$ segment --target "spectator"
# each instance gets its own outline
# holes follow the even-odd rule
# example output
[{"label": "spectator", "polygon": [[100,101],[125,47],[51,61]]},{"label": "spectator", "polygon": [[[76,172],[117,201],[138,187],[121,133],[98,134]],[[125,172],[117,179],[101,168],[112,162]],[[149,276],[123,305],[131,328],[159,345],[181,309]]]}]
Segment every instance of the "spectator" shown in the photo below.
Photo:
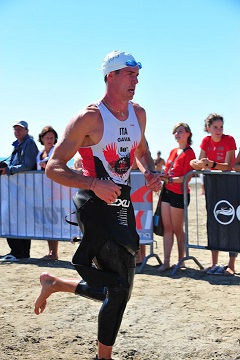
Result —
[{"label": "spectator", "polygon": [[40,151],[38,152],[37,159],[37,170],[45,170],[46,165],[53,151],[55,145],[58,139],[58,136],[56,131],[50,125],[44,127],[39,135],[39,139],[38,141],[45,147]]},{"label": "spectator", "polygon": [[[211,135],[204,137],[200,146],[201,149],[199,157],[199,160],[195,159],[190,163],[193,169],[198,170],[215,170],[228,171],[232,169],[234,163],[236,146],[235,140],[232,136],[223,134],[223,128],[224,120],[222,116],[215,113],[211,113],[205,120],[205,131]],[[223,267],[218,265],[218,259],[219,251],[215,250],[212,250],[212,262],[211,266],[203,270],[210,274],[219,274],[223,273],[226,275],[234,275],[235,271],[235,261],[238,253],[234,252],[229,252],[229,261],[228,265]]]},{"label": "spectator", "polygon": [[[4,168],[0,168],[1,172],[1,175],[13,175],[17,173],[33,170],[36,170],[36,158],[38,151],[38,149],[33,139],[29,135],[28,123],[24,121],[16,121],[13,127],[15,136],[17,140],[13,142],[14,150],[11,155],[10,162],[8,166]],[[15,262],[23,258],[30,258],[31,239],[9,238],[6,239],[11,250],[10,253],[0,258],[0,262]]]},{"label": "spectator", "polygon": [[[39,141],[44,147],[38,154],[36,159],[37,163],[37,169],[45,171],[46,165],[53,151],[55,145],[58,139],[58,135],[56,131],[51,127],[53,126],[45,126],[39,135]],[[56,240],[48,240],[48,246],[49,250],[48,254],[43,257],[42,260],[58,260],[58,241]]]},{"label": "spectator", "polygon": [[76,153],[74,157],[74,161],[72,169],[80,174],[84,173],[83,172],[82,165],[82,159],[79,153]]},{"label": "spectator", "polygon": [[165,161],[162,157],[161,159],[161,151],[158,151],[157,153],[157,157],[158,158],[154,159],[155,170],[159,172],[162,172],[165,165]]},{"label": "spectator", "polygon": [[[163,272],[170,268],[170,258],[174,240],[174,235],[176,235],[178,248],[178,258],[179,262],[185,255],[185,234],[183,229],[184,221],[184,191],[183,186],[184,176],[191,170],[190,161],[195,158],[195,154],[193,150],[190,146],[192,143],[192,134],[189,126],[185,123],[179,123],[174,126],[172,133],[179,145],[179,147],[175,148],[171,151],[165,167],[163,179],[165,183],[162,195],[161,211],[164,229],[163,243],[164,247],[164,263],[159,267],[159,271]],[[188,187],[188,205],[190,201],[190,190]],[[180,265],[183,267],[184,263]]]}]

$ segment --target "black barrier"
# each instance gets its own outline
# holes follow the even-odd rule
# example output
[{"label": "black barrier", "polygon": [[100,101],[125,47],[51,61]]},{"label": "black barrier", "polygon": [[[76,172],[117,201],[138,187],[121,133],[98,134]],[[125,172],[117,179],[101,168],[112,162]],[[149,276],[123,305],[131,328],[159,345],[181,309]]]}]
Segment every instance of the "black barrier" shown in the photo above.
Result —
[{"label": "black barrier", "polygon": [[[198,249],[240,252],[240,173],[232,171],[223,172],[219,171],[197,171],[193,170],[184,176],[184,210],[185,236],[186,256],[178,262],[172,273],[173,276],[180,268],[181,263],[187,260],[194,260],[201,270],[203,267],[195,257],[189,255],[189,248]],[[199,242],[199,224],[198,220],[200,215],[198,212],[197,199],[199,195],[197,191],[197,180],[200,174],[204,175],[204,179],[206,206],[206,212],[207,244],[202,246]],[[189,218],[187,202],[187,186],[188,182],[191,177],[195,186],[196,214],[197,221],[196,224],[196,238],[192,239],[190,244],[189,233]],[[193,193],[191,189],[191,202]]]},{"label": "black barrier", "polygon": [[211,250],[229,251],[240,252],[240,178],[237,173],[233,172],[223,173],[210,172],[204,174],[204,180],[207,214],[207,224],[208,244],[207,248]]}]

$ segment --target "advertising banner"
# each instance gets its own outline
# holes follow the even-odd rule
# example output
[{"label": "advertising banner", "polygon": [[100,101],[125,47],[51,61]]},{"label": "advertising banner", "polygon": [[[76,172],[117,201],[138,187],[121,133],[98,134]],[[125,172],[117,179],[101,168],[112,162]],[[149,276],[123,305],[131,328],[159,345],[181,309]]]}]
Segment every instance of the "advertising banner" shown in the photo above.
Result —
[{"label": "advertising banner", "polygon": [[[12,176],[1,176],[0,179],[0,237],[20,237],[33,239],[62,240],[69,240],[74,237],[81,236],[79,228],[66,222],[65,217],[67,216],[68,220],[75,222],[75,215],[70,215],[75,209],[72,200],[72,196],[76,193],[77,189],[65,187],[54,182],[45,176],[46,173],[39,171],[16,174]],[[132,173],[131,177],[132,191],[132,199],[135,212],[137,229],[141,240],[147,240],[152,239],[152,192],[146,188],[143,175],[137,171]]]},{"label": "advertising banner", "polygon": [[145,179],[140,171],[133,171],[131,174],[131,185],[132,189],[131,194],[131,198],[133,205],[135,214],[136,222],[136,228],[138,233],[140,237],[140,241],[147,240],[153,240],[153,204],[152,191],[148,189],[145,185]]},{"label": "advertising banner", "polygon": [[239,174],[210,173],[204,175],[205,191],[207,214],[208,248],[214,250],[231,251],[240,252],[240,176],[236,176]]},{"label": "advertising banner", "polygon": [[[56,183],[46,177],[44,172],[30,172],[18,174],[11,176],[0,176],[1,184],[0,194],[1,200],[1,237],[21,237],[34,239],[61,240],[70,240],[72,237],[79,236],[80,232],[78,226],[70,226],[65,220],[65,216],[75,210],[72,200],[72,196],[76,193],[76,189],[63,186]],[[73,221],[76,221],[74,216]]]}]

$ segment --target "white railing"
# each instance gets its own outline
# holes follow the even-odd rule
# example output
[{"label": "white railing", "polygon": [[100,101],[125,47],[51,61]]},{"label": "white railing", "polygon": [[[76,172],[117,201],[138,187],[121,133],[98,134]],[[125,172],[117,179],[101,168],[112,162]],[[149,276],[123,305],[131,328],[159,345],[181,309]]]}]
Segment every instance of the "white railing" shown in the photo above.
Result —
[{"label": "white railing", "polygon": [[[46,177],[45,173],[41,171],[28,171],[28,172],[16,174],[12,176],[0,176],[0,237],[39,239],[48,240],[70,240],[75,237],[81,236],[79,228],[66,222],[65,217],[75,210],[72,200],[72,196],[76,193],[77,189],[73,188],[69,188],[58,184]],[[131,195],[135,214],[137,229],[140,239],[140,244],[150,246],[150,253],[144,260],[140,270],[141,271],[150,257],[155,256],[160,264],[160,260],[153,250],[153,227],[152,223],[153,213],[152,191],[146,188],[144,176],[138,171],[131,172],[131,184],[132,188]],[[75,221],[74,214],[72,216],[69,220]]]}]

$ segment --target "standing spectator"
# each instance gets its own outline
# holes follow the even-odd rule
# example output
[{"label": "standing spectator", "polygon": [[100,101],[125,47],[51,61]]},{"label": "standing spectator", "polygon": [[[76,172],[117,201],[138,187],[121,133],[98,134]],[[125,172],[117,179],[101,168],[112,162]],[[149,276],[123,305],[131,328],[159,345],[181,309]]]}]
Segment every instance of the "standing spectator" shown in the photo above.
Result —
[{"label": "standing spectator", "polygon": [[[73,258],[73,264],[80,275],[85,281],[78,279],[64,279],[45,273],[41,274],[40,281],[42,286],[41,291],[35,302],[35,313],[39,314],[45,310],[47,298],[54,292],[68,292],[104,301],[99,313],[98,324],[98,359],[111,359],[112,350],[122,319],[126,306],[132,291],[135,269],[136,254],[139,248],[139,237],[137,233],[133,208],[130,197],[130,173],[134,157],[137,157],[137,165],[143,173],[153,171],[151,179],[146,179],[148,188],[157,191],[161,186],[161,179],[159,174],[154,173],[154,163],[147,146],[144,135],[146,124],[146,112],[140,105],[132,102],[138,80],[139,71],[142,67],[141,63],[135,61],[133,55],[120,51],[113,51],[105,57],[102,66],[103,74],[106,85],[106,92],[100,101],[90,104],[76,115],[68,125],[61,141],[57,143],[52,156],[46,168],[47,175],[53,180],[66,186],[79,188],[79,205],[77,215],[77,219],[83,230],[83,236],[79,246]],[[82,157],[83,175],[77,173],[68,168],[67,163],[78,150]],[[90,266],[93,257],[97,268]]]},{"label": "standing spectator", "polygon": [[[183,187],[184,177],[191,170],[190,161],[195,158],[195,154],[193,150],[190,146],[192,143],[192,134],[189,126],[185,123],[179,123],[174,126],[172,133],[179,145],[179,147],[175,148],[171,151],[164,170],[165,175],[163,177],[165,184],[163,191],[162,198],[161,208],[164,230],[163,242],[164,248],[164,263],[159,267],[159,271],[163,272],[170,268],[170,257],[174,240],[174,234],[176,235],[178,248],[178,260],[181,260],[185,254],[185,248],[184,244],[185,238],[185,234],[183,229],[184,221],[184,191]],[[188,187],[188,205],[190,201],[190,190]],[[184,266],[183,262],[180,266]]]},{"label": "standing spectator", "polygon": [[158,151],[157,153],[157,157],[158,158],[154,159],[155,170],[159,172],[162,172],[165,165],[165,161],[162,157],[161,159],[161,151]]},{"label": "standing spectator", "polygon": [[45,170],[47,162],[49,159],[53,151],[55,145],[58,139],[58,136],[56,131],[50,125],[44,127],[39,135],[39,139],[38,141],[45,147],[40,151],[38,152],[37,159],[37,170]]},{"label": "standing spectator", "polygon": [[[199,160],[195,160],[191,161],[191,166],[196,170],[217,170],[228,171],[232,169],[234,163],[235,157],[236,144],[235,140],[232,136],[223,134],[223,128],[224,120],[222,116],[215,113],[211,113],[205,120],[205,131],[211,135],[204,137],[200,146],[201,149],[199,157]],[[215,274],[225,273],[225,275],[234,275],[235,271],[235,261],[238,253],[234,252],[229,252],[229,261],[228,265],[222,268],[218,264],[218,259],[219,251],[212,250],[212,263],[210,267],[204,269],[207,273],[212,274],[217,273]]]},{"label": "standing spectator", "polygon": [[[55,145],[58,139],[58,135],[56,131],[51,127],[53,126],[45,126],[39,135],[39,142],[45,147],[38,153],[37,158],[37,169],[45,171],[46,165],[53,151]],[[58,241],[56,240],[48,240],[48,243],[49,253],[42,258],[42,260],[58,260]]]},{"label": "standing spectator", "polygon": [[[5,168],[1,168],[2,174],[11,175],[18,173],[32,170],[36,170],[36,158],[38,151],[38,149],[33,139],[29,135],[28,123],[24,121],[17,121],[13,126],[15,136],[17,140],[13,142],[14,150],[12,153],[9,165]],[[10,238],[6,238],[11,251],[10,253],[0,258],[0,262],[15,262],[22,258],[30,258],[31,239]]]}]

